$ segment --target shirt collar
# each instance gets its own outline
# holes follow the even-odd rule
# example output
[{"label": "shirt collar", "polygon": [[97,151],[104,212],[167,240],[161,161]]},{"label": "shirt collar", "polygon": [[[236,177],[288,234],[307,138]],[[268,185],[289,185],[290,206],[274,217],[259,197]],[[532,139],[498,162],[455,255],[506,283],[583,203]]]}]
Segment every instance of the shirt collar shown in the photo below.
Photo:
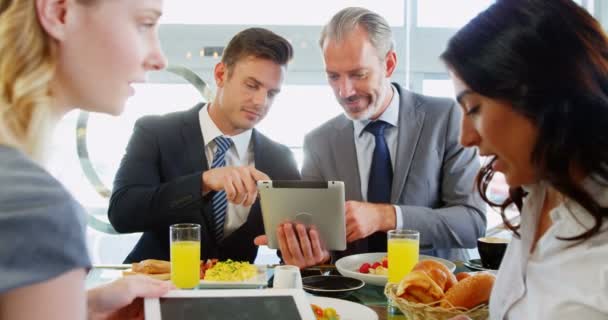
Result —
[{"label": "shirt collar", "polygon": [[[377,120],[382,120],[390,124],[394,127],[397,127],[398,123],[399,113],[399,104],[400,98],[398,90],[397,91],[391,83],[391,88],[394,94],[387,108],[380,116]],[[360,137],[365,127],[372,121],[367,119],[368,120],[355,120],[353,121],[355,133],[355,137]]]},{"label": "shirt collar", "polygon": [[[549,217],[554,225],[553,232],[555,236],[567,238],[577,236],[591,228],[595,224],[595,219],[588,211],[575,201],[566,198],[565,201],[558,205],[549,212]],[[521,186],[530,194],[526,197],[526,201],[537,201],[536,210],[531,212],[540,217],[540,212],[547,190],[550,186],[549,182],[543,180],[533,184]],[[588,176],[582,183],[584,189],[601,204],[606,198],[608,192],[590,178]]]},{"label": "shirt collar", "polygon": [[208,109],[209,103],[199,110],[199,121],[200,121],[203,138],[205,142],[205,147],[208,147],[210,142],[214,140],[216,137],[221,136],[229,137],[233,142],[238,157],[241,158],[245,155],[248,149],[250,142],[252,133],[251,129],[245,131],[237,135],[233,136],[224,135],[211,118],[209,114]]}]

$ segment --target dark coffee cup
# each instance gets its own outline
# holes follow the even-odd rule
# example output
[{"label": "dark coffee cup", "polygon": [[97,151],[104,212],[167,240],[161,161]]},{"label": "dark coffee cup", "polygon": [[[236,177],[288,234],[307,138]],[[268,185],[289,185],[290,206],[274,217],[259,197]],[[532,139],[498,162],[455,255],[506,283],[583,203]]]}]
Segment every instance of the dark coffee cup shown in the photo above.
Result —
[{"label": "dark coffee cup", "polygon": [[478,250],[481,260],[483,267],[487,269],[498,269],[500,265],[508,244],[509,240],[508,239],[493,237],[484,237],[477,240]]}]

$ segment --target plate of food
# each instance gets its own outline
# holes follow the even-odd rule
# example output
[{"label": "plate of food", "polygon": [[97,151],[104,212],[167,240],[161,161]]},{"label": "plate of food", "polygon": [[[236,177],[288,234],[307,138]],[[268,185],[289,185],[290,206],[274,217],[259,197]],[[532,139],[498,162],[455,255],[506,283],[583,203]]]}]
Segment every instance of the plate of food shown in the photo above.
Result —
[{"label": "plate of food", "polygon": [[223,261],[217,261],[217,259],[212,259],[201,265],[201,279],[199,288],[237,288],[241,289],[252,288],[258,288],[267,286],[268,282],[266,266],[250,264],[249,262],[242,262],[229,260]]},{"label": "plate of food", "polygon": [[[229,260],[223,261],[218,261],[218,259],[209,259],[200,263],[200,283],[199,288],[237,288],[241,289],[267,287],[267,277],[266,266],[258,265],[254,265],[247,262],[241,262]],[[131,268],[123,271],[124,276],[140,274],[155,278],[161,280],[170,280],[171,276],[171,266],[169,261],[152,259],[148,259],[140,262],[132,264]]]},{"label": "plate of food", "polygon": [[[368,284],[380,286],[384,286],[386,284],[388,276],[388,261],[386,260],[387,252],[379,252],[377,253],[372,253],[358,254],[344,257],[335,262],[336,267],[341,274],[348,277],[359,279]],[[424,255],[419,255],[419,261],[431,259],[440,262],[453,272],[456,268],[455,264],[445,259]]]},{"label": "plate of food", "polygon": [[316,319],[338,320],[377,320],[378,316],[376,312],[364,305],[345,300],[333,298],[314,296],[309,296],[309,300],[312,308],[315,315]]}]

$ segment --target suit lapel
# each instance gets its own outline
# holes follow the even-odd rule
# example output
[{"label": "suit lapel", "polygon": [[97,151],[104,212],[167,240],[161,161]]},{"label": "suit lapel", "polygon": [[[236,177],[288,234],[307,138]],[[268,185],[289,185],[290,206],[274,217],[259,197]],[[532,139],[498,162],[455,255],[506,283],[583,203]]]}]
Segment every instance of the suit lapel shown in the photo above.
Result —
[{"label": "suit lapel", "polygon": [[185,151],[190,163],[192,172],[203,171],[208,170],[208,165],[204,150],[205,142],[203,138],[198,113],[205,104],[201,103],[184,113],[183,119],[184,123],[181,132],[185,147]]},{"label": "suit lapel", "polygon": [[[343,178],[346,188],[346,200],[356,200],[361,201],[363,198],[361,192],[360,182],[361,183],[356,150],[354,139],[354,131],[353,122],[345,118],[338,129],[338,133],[332,137],[332,143],[330,144],[332,147],[333,157],[336,161],[335,166],[337,169],[338,176]],[[337,162],[341,159],[354,162],[354,164],[344,163]]]},{"label": "suit lapel", "polygon": [[252,130],[251,140],[253,144],[255,168],[258,170],[263,172],[269,175],[269,172],[272,172],[268,166],[273,162],[269,158],[270,154],[266,151],[267,147],[262,135],[255,129]]},{"label": "suit lapel", "polygon": [[400,98],[400,104],[398,130],[398,140],[395,170],[391,195],[391,202],[395,204],[403,192],[413,158],[415,153],[422,129],[425,113],[416,106],[417,102],[413,95],[408,91],[402,90],[400,86],[396,84],[396,87],[399,92]]}]

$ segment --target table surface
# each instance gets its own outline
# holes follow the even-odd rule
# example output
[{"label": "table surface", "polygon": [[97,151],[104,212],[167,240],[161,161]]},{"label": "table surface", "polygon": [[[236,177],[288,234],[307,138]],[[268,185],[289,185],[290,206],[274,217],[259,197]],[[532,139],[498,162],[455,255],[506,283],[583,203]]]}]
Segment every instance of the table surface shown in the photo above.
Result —
[{"label": "table surface", "polygon": [[[388,302],[386,297],[384,294],[384,287],[371,285],[366,285],[364,287],[343,298],[342,299],[362,304],[374,310],[378,315],[379,320],[406,320],[406,317],[388,306]],[[120,277],[122,271],[118,268],[95,267],[90,270],[87,276],[86,283],[87,288],[91,288],[113,280]],[[456,273],[463,271],[469,271],[462,263],[461,261],[453,261],[457,265],[455,272]],[[272,269],[269,267],[269,275],[272,275]]]}]

